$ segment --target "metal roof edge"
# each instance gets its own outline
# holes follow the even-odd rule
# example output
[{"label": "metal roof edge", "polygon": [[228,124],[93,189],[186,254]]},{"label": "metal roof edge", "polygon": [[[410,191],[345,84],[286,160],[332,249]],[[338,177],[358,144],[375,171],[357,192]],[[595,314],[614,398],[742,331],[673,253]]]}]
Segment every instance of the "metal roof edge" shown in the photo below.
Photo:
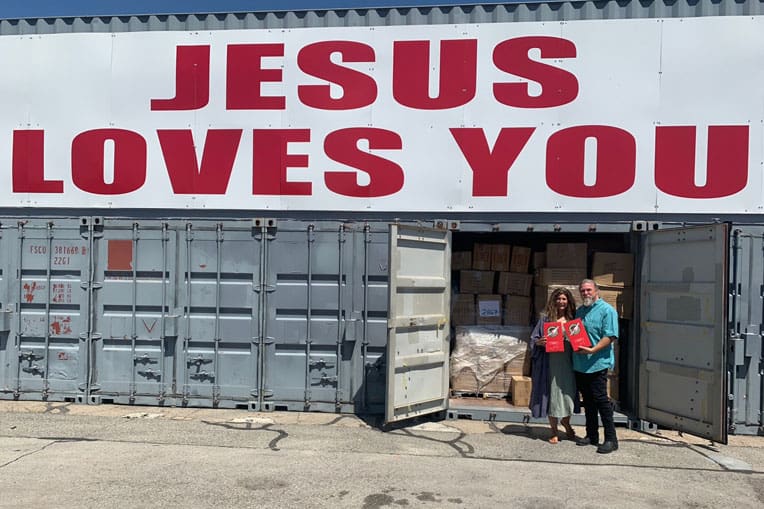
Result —
[{"label": "metal roof edge", "polygon": [[86,14],[42,16],[19,16],[7,17],[0,14],[0,21],[61,20],[105,18],[138,18],[152,16],[215,16],[256,14],[265,13],[269,14],[293,12],[330,12],[381,10],[390,11],[412,9],[450,9],[458,7],[495,6],[509,4],[548,4],[571,3],[606,3],[608,0],[598,2],[589,0],[506,0],[502,2],[474,2],[466,1],[455,4],[442,4],[422,5],[415,2],[403,2],[399,5],[371,5],[359,7],[329,7],[317,9],[300,8],[296,9],[262,9],[254,8],[243,11],[198,11],[192,12],[186,11],[140,12],[116,14],[107,12]]},{"label": "metal roof edge", "polygon": [[39,17],[32,16],[12,17],[6,17],[0,14],[0,21],[12,22],[27,21],[37,22],[46,21],[50,22],[72,20],[107,19],[118,18],[174,17],[201,16],[199,17],[258,14],[300,13],[350,12],[348,11],[360,12],[372,10],[379,11],[403,11],[413,9],[430,10],[434,9],[449,10],[454,8],[488,6],[535,4],[552,4],[569,3],[574,4],[597,3],[606,3],[619,0],[605,0],[601,1],[581,0],[510,0],[501,2],[472,2],[466,1],[458,4],[420,5],[415,3],[392,6],[384,6],[386,5],[341,8],[301,9],[259,9],[255,8],[244,11],[208,11],[190,12],[184,11],[120,13],[122,14],[106,13],[82,14],[68,16],[58,15]]}]

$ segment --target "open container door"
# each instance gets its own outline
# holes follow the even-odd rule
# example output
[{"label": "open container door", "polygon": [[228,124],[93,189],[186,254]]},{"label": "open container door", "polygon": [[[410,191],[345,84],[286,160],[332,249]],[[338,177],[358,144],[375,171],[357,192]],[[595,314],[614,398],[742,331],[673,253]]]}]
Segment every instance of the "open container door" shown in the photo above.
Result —
[{"label": "open container door", "polygon": [[385,420],[388,423],[446,410],[449,390],[449,342],[451,233],[447,231],[393,224],[390,229],[388,329],[386,405]]},{"label": "open container door", "polygon": [[638,418],[722,443],[727,443],[727,413],[725,364],[727,281],[728,228],[724,223],[709,226],[648,232],[644,237],[641,281],[639,394]]}]

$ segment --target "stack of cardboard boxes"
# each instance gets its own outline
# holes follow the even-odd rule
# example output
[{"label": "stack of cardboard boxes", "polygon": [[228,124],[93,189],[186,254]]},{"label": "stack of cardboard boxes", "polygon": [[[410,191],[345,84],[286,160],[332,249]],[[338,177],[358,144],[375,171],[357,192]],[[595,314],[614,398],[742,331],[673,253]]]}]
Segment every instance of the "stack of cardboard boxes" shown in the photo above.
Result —
[{"label": "stack of cardboard boxes", "polygon": [[[481,344],[481,349],[475,348],[473,353],[458,355],[462,364],[453,365],[456,356],[452,355],[452,367],[451,388],[454,393],[463,394],[496,395],[504,397],[517,391],[521,404],[529,382],[530,360],[526,354],[530,331],[533,275],[529,273],[531,248],[501,244],[474,243],[472,251],[453,251],[452,256],[452,270],[458,271],[459,291],[452,295],[452,309],[451,322],[456,328],[456,348],[463,352],[470,352],[470,344]],[[523,343],[511,357],[503,356],[498,345],[507,337],[517,337]],[[504,363],[496,372],[486,371],[486,359],[490,358],[489,352],[502,359]],[[517,385],[514,392],[511,388],[513,384]]]},{"label": "stack of cardboard boxes", "polygon": [[592,271],[592,278],[600,288],[600,297],[614,307],[621,318],[630,319],[633,313],[633,277],[634,265],[633,254],[626,253],[594,252],[593,256]]},{"label": "stack of cardboard boxes", "polygon": [[[633,312],[633,274],[634,268],[633,255],[628,253],[595,252],[593,256],[592,271],[592,278],[600,288],[600,297],[614,307],[618,313],[619,317],[629,319]],[[608,372],[608,394],[613,401],[619,401],[619,358],[618,354],[620,345],[617,344],[615,350],[616,355],[614,368]]]},{"label": "stack of cardboard boxes", "polygon": [[451,390],[456,395],[471,395],[492,396],[504,398],[511,392],[514,379],[528,373],[530,369],[530,357],[526,355],[528,338],[531,331],[530,327],[512,326],[458,326],[455,331],[455,340],[450,362]]},{"label": "stack of cardboard boxes", "polygon": [[587,270],[587,243],[548,243],[543,256],[534,255],[534,263],[543,263],[543,265],[535,265],[535,284],[534,293],[535,297],[534,308],[537,315],[544,311],[548,298],[555,289],[561,287],[568,288],[576,300],[576,306],[581,304],[578,288],[580,281],[586,278]]},{"label": "stack of cardboard boxes", "polygon": [[459,272],[459,292],[452,296],[452,324],[456,326],[463,325],[517,325],[528,326],[531,320],[531,293],[533,276],[528,273],[530,263],[531,251],[528,247],[499,244],[475,243],[472,251],[455,251],[452,256],[452,269]]}]

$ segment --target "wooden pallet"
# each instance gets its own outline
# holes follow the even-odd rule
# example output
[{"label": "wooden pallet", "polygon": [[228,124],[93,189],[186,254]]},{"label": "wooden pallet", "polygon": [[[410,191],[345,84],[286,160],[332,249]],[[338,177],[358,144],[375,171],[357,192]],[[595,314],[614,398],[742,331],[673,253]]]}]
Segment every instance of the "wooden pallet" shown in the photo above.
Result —
[{"label": "wooden pallet", "polygon": [[486,392],[465,391],[461,390],[452,390],[450,394],[454,397],[470,397],[488,399],[494,399],[509,400],[509,396],[508,393]]}]

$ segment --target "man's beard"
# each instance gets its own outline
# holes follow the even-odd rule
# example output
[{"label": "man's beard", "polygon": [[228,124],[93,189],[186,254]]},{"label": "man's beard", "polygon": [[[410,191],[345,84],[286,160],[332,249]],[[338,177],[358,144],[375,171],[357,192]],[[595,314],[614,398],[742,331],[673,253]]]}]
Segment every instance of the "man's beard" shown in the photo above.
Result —
[{"label": "man's beard", "polygon": [[583,305],[586,306],[590,306],[593,304],[594,300],[594,298],[592,297],[586,297],[584,298],[583,299]]}]

